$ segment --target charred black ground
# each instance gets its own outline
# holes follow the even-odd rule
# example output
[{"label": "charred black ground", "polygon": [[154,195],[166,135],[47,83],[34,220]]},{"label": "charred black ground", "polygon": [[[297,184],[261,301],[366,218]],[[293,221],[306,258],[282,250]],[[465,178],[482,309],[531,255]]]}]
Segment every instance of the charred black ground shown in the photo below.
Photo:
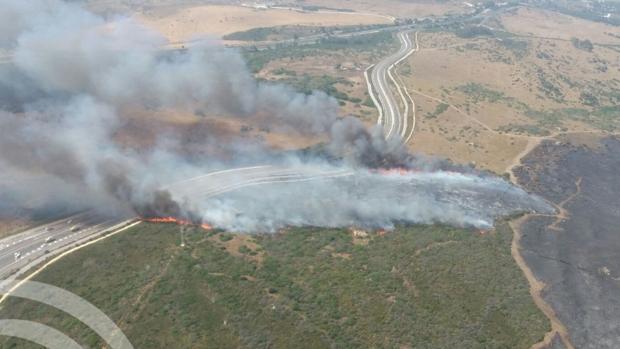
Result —
[{"label": "charred black ground", "polygon": [[[620,202],[617,197],[620,192],[620,142],[616,137],[602,140],[599,147],[593,148],[564,141],[543,143],[524,159],[523,164],[516,172],[520,183],[530,190],[559,205],[568,213],[566,219],[558,220],[554,217],[532,217],[523,225],[522,252],[525,259],[535,273],[536,277],[546,284],[545,298],[551,305],[568,330],[575,348],[620,348],[620,251],[620,236],[617,223],[620,216]],[[562,344],[556,343],[560,349]]]}]

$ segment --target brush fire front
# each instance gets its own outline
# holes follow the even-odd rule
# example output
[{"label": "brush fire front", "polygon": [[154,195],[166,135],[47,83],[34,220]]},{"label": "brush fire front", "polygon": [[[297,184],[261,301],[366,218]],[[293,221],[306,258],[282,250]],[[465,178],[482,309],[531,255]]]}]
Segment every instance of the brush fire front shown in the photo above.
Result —
[{"label": "brush fire front", "polygon": [[213,229],[211,225],[204,223],[195,223],[188,220],[172,217],[141,217],[141,220],[145,222],[156,223],[173,223],[178,225],[187,226],[198,226],[205,230],[209,231]]}]

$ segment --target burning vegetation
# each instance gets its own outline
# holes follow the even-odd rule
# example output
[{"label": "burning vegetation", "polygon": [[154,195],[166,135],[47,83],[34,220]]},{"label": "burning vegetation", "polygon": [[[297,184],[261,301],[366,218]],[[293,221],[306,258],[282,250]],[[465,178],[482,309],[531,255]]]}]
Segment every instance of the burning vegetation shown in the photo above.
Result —
[{"label": "burning vegetation", "polygon": [[[412,155],[398,139],[386,140],[379,124],[369,129],[357,117],[338,117],[338,101],[321,92],[302,95],[289,86],[255,81],[239,52],[209,42],[181,51],[163,51],[164,38],[130,18],[97,16],[74,3],[57,0],[0,1],[0,49],[13,53],[13,63],[0,66],[0,205],[9,212],[30,209],[55,211],[60,206],[75,210],[89,209],[122,215],[132,214],[147,219],[169,219],[196,224],[208,222],[217,227],[249,232],[276,230],[285,226],[358,226],[389,229],[397,223],[446,223],[458,225],[488,226],[496,215],[541,208],[541,204],[510,184],[442,161]],[[325,140],[324,153],[307,156],[281,152],[254,138],[232,137],[200,122],[202,113],[234,121],[250,120],[258,128]],[[197,124],[191,137],[171,129],[150,133],[148,147],[128,148],[117,141],[136,112],[152,114],[168,110],[195,110]],[[210,171],[257,164],[331,171],[350,171],[350,176],[315,181],[247,178],[237,181],[232,177],[208,190],[202,189]],[[205,178],[182,196],[165,188],[171,184],[200,175]],[[457,171],[458,175],[448,175],[446,171]],[[396,172],[402,176],[384,176]]]},{"label": "burning vegetation", "polygon": [[183,226],[198,226],[205,230],[209,231],[213,229],[210,225],[205,223],[197,224],[190,221],[185,220],[173,217],[156,217],[146,218],[144,217],[140,219],[145,222],[156,223],[171,223]]}]

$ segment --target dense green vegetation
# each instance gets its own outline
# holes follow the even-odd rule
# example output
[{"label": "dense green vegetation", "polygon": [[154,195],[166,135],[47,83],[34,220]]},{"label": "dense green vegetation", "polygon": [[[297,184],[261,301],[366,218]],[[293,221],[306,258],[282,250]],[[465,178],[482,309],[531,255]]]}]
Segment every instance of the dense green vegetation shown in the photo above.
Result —
[{"label": "dense green vegetation", "polygon": [[375,52],[383,54],[387,51],[396,48],[396,42],[392,34],[388,32],[377,33],[347,38],[343,38],[331,37],[320,39],[313,43],[303,44],[276,45],[276,47],[260,49],[250,47],[243,50],[244,56],[251,70],[255,72],[259,71],[270,61],[283,58],[300,59],[310,56],[315,56],[325,54],[331,51],[336,51],[341,50],[352,53],[367,52],[371,53]]},{"label": "dense green vegetation", "polygon": [[290,25],[253,28],[248,30],[236,32],[223,36],[223,40],[250,41],[285,40],[296,39],[314,35],[331,35],[382,28],[390,26],[383,24],[373,25],[361,25],[339,26],[318,26]]},{"label": "dense green vegetation", "polygon": [[483,36],[487,36],[491,37],[495,35],[491,29],[484,26],[478,25],[469,25],[457,29],[455,32],[456,35],[462,38],[473,38]]},{"label": "dense green vegetation", "polygon": [[512,124],[505,125],[498,128],[498,131],[503,132],[514,134],[524,134],[538,136],[549,136],[550,132],[538,125],[528,125],[514,124],[510,123]]},{"label": "dense green vegetation", "polygon": [[312,5],[302,5],[301,8],[305,11],[317,11],[324,10],[342,12],[354,12],[354,11],[350,9],[340,8],[333,8],[324,6]]},{"label": "dense green vegetation", "polygon": [[263,41],[268,39],[269,35],[273,34],[276,29],[273,27],[257,27],[259,28],[254,28],[244,31],[236,32],[229,34],[223,36],[222,38],[225,40],[252,41]]},{"label": "dense green vegetation", "polygon": [[459,86],[455,89],[467,95],[471,98],[473,103],[477,103],[483,101],[494,103],[500,102],[508,99],[511,97],[506,96],[503,92],[491,89],[483,85],[476,83],[467,83],[467,84]]},{"label": "dense green vegetation", "polygon": [[529,45],[527,41],[515,39],[509,37],[505,37],[497,41],[499,45],[513,53],[515,57],[520,59],[524,57],[528,54],[529,50]]},{"label": "dense green vegetation", "polygon": [[292,72],[287,72],[288,78],[280,79],[277,81],[283,82],[294,87],[299,93],[310,94],[317,90],[322,91],[331,96],[343,101],[349,101],[353,103],[360,103],[363,101],[358,98],[352,97],[337,89],[336,84],[347,85],[353,85],[350,81],[341,77],[337,78],[327,75],[313,76],[305,74],[298,76]]},{"label": "dense green vegetation", "polygon": [[[354,238],[347,229],[297,228],[275,235],[259,235],[248,239],[190,228],[185,231],[185,247],[180,247],[180,227],[167,224],[142,224],[128,231],[83,249],[63,259],[37,276],[37,280],[66,288],[97,305],[123,329],[136,348],[366,348],[370,347],[453,348],[526,348],[538,341],[549,328],[548,322],[530,299],[527,282],[510,256],[511,231],[507,224],[500,224],[496,231],[480,234],[474,231],[439,226],[402,227],[385,235],[371,232],[368,237]],[[17,299],[10,299],[0,312],[3,318],[34,319],[58,328],[88,347],[102,347],[98,337],[58,311]],[[1,338],[3,348],[35,346],[15,339]]]},{"label": "dense green vegetation", "polygon": [[601,130],[608,131],[615,131],[620,129],[620,106],[605,106],[591,109],[577,108],[563,108],[544,111],[528,110],[526,115],[535,119],[541,124],[548,127],[561,125],[563,120],[573,120],[580,121],[593,126]]},{"label": "dense green vegetation", "polygon": [[571,42],[575,48],[586,51],[591,52],[593,49],[593,45],[590,40],[586,39],[584,41],[574,37],[572,39],[571,37]]},{"label": "dense green vegetation", "polygon": [[435,118],[445,112],[449,107],[449,105],[445,103],[439,103],[436,107],[434,111],[430,113],[427,113],[426,117],[429,118]]}]

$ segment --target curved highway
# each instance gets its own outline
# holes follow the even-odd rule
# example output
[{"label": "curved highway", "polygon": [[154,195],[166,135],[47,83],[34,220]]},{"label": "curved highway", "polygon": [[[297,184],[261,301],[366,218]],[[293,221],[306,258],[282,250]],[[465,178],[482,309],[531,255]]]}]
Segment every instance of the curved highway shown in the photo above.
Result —
[{"label": "curved highway", "polygon": [[[88,212],[37,227],[0,240],[0,280],[18,277],[53,256],[57,255],[100,236],[116,231],[136,221],[136,217],[111,218]],[[268,166],[256,166],[218,171],[175,183],[163,188],[169,190],[176,199],[206,199],[241,188],[266,184],[299,182],[326,179],[351,175],[354,173],[344,170],[323,170],[307,166],[288,167]],[[402,46],[399,51],[378,63],[374,68],[368,84],[371,97],[375,100],[380,113],[378,122],[383,125],[386,131],[386,137],[398,137],[406,142],[411,136],[415,127],[415,108],[413,101],[404,87],[400,85],[392,71],[394,67],[417,50],[417,32],[415,49],[407,32],[399,32],[398,36]],[[374,95],[373,88],[377,91],[378,101]],[[394,95],[392,89],[397,90],[398,96]],[[401,102],[404,109],[401,113]]]},{"label": "curved highway", "polygon": [[397,34],[401,47],[397,52],[383,59],[375,65],[369,67],[370,72],[370,78],[368,78],[368,73],[365,74],[368,85],[369,93],[374,102],[379,112],[378,123],[384,127],[386,139],[397,137],[406,142],[410,140],[415,129],[415,103],[405,87],[393,71],[394,67],[418,50],[418,32],[415,33],[415,44],[413,44],[409,35],[410,31],[402,31]]},{"label": "curved highway", "polygon": [[181,181],[166,187],[176,199],[181,200],[187,199],[192,200],[204,200],[225,193],[247,187],[268,184],[302,182],[342,177],[353,175],[352,171],[340,169],[323,170],[310,166],[297,166],[293,167],[275,166],[256,166],[250,167],[232,169],[213,172],[200,176]]},{"label": "curved highway", "polygon": [[0,281],[12,277],[18,277],[33,267],[39,264],[51,256],[56,255],[101,235],[121,228],[135,220],[127,218],[111,218],[91,212],[85,212],[24,231],[0,240]]},{"label": "curved highway", "polygon": [[[19,276],[53,256],[57,255],[100,236],[116,231],[136,221],[137,217],[110,218],[91,212],[86,212],[61,220],[46,224],[0,240],[0,280]],[[228,192],[247,187],[267,184],[299,182],[334,178],[352,175],[351,171],[334,169],[325,170],[309,166],[286,167],[282,166],[256,166],[218,171],[174,183],[164,188],[170,191],[176,199],[204,200]],[[378,122],[384,126],[387,138],[397,137],[406,142],[411,136],[415,127],[415,106],[405,87],[401,86],[398,79],[392,71],[395,66],[417,50],[417,32],[415,36],[415,48],[406,30],[397,34],[401,44],[399,51],[382,60],[374,67],[368,84],[371,97],[376,101],[380,114]],[[377,91],[377,97],[374,96],[373,89]]]},{"label": "curved highway", "polygon": [[[0,240],[0,280],[10,280],[19,277],[50,258],[99,237],[119,230],[139,220],[137,217],[118,217],[112,218],[90,211],[45,224],[5,238]],[[350,176],[353,172],[346,170],[333,169],[325,170],[310,166],[253,166],[212,172],[196,177],[177,182],[163,188],[170,191],[173,196],[180,200],[205,200],[221,194],[247,187],[260,185],[311,181]]]}]

